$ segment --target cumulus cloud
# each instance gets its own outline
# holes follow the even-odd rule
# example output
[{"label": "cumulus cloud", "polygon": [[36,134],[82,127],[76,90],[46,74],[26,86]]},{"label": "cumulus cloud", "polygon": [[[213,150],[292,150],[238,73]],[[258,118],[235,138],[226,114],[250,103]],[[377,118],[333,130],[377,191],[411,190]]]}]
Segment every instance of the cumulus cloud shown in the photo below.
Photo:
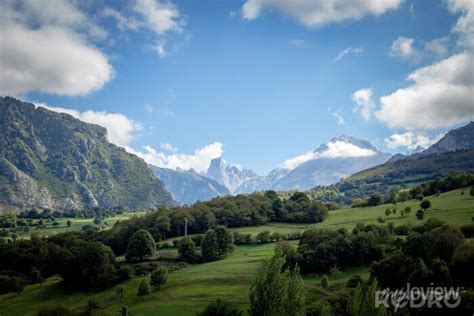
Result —
[{"label": "cumulus cloud", "polygon": [[431,138],[425,135],[412,132],[406,132],[402,134],[396,133],[387,138],[384,139],[385,143],[386,143],[388,148],[395,149],[401,147],[405,147],[410,150],[416,149],[419,145],[423,148],[427,148],[441,139],[444,135],[444,133],[439,134],[435,137],[431,139]]},{"label": "cumulus cloud", "polygon": [[316,159],[327,158],[331,159],[338,158],[365,157],[373,156],[377,153],[373,150],[359,147],[353,144],[341,141],[332,141],[327,143],[324,150],[320,151],[314,151],[308,152],[302,155],[289,159],[283,162],[280,167],[282,168],[291,170],[295,168],[305,162]]},{"label": "cumulus cloud", "polygon": [[427,52],[433,54],[437,57],[442,57],[446,55],[448,51],[449,39],[446,35],[445,37],[434,39],[431,41],[424,44],[424,47]]},{"label": "cumulus cloud", "polygon": [[174,153],[168,154],[160,152],[148,145],[144,146],[141,151],[137,151],[129,147],[126,147],[127,151],[140,157],[148,163],[159,167],[173,169],[181,169],[188,170],[193,169],[198,172],[203,172],[207,170],[212,159],[217,158],[222,156],[223,151],[222,147],[223,147],[222,143],[218,141],[195,150],[193,154]]},{"label": "cumulus cloud", "polygon": [[455,33],[459,35],[458,46],[469,49],[474,49],[474,2],[470,0],[448,0],[448,10],[452,13],[459,13],[461,14],[452,30]]},{"label": "cumulus cloud", "polygon": [[165,150],[167,150],[175,153],[176,152],[178,151],[178,148],[175,147],[168,143],[160,143],[160,147]]},{"label": "cumulus cloud", "polygon": [[136,0],[133,9],[145,19],[146,26],[158,35],[164,34],[171,31],[178,32],[182,32],[184,23],[184,21],[178,9],[170,2],[164,2],[153,0]]},{"label": "cumulus cloud", "polygon": [[243,19],[248,20],[255,20],[260,16],[262,11],[274,9],[284,14],[292,17],[307,27],[313,28],[322,26],[326,24],[348,20],[356,20],[368,15],[379,16],[390,10],[398,7],[403,0],[358,0],[354,1],[338,0],[301,0],[297,1],[277,0],[247,0],[242,7],[241,12]]},{"label": "cumulus cloud", "polygon": [[341,60],[344,57],[349,54],[362,55],[363,53],[363,49],[362,47],[356,48],[351,47],[347,47],[345,48],[339,52],[339,53],[333,60],[333,62],[337,62]]},{"label": "cumulus cloud", "polygon": [[356,104],[353,110],[354,113],[358,113],[364,120],[369,120],[376,107],[376,105],[373,99],[373,93],[371,88],[364,88],[353,92],[352,99]]},{"label": "cumulus cloud", "polygon": [[35,105],[43,107],[51,111],[68,114],[80,120],[88,123],[95,124],[105,127],[107,130],[108,141],[122,147],[128,146],[134,138],[136,133],[142,129],[141,124],[120,113],[108,113],[104,111],[93,111],[89,110],[84,112],[80,112],[76,110],[59,107],[53,107],[43,103],[35,103]]},{"label": "cumulus cloud", "polygon": [[398,57],[415,62],[418,62],[420,59],[420,54],[414,46],[414,39],[401,36],[400,36],[392,43],[391,48],[391,54]]},{"label": "cumulus cloud", "polygon": [[102,39],[107,36],[106,32],[92,21],[77,7],[67,1],[52,1],[50,6],[38,1],[7,1],[0,2],[0,94],[9,95],[20,95],[32,91],[36,91],[61,95],[84,95],[99,89],[113,77],[113,67],[109,64],[107,56],[91,44],[90,39]]},{"label": "cumulus cloud", "polygon": [[392,128],[402,128],[408,130],[431,130],[448,127],[474,119],[474,78],[472,74],[474,63],[474,58],[472,54],[466,52],[457,54],[431,65],[417,69],[406,78],[413,83],[409,86],[398,90],[393,93],[380,98],[381,109],[376,114],[377,118]]}]

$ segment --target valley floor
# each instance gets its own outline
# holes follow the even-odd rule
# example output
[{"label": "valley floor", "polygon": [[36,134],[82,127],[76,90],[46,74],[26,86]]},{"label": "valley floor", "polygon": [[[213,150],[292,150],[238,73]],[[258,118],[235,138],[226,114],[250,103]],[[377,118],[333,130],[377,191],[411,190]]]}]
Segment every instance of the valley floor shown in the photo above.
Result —
[{"label": "valley floor", "polygon": [[[145,298],[137,298],[136,293],[141,277],[134,277],[130,280],[121,284],[126,291],[123,299],[118,299],[113,288],[100,292],[65,292],[60,286],[60,277],[48,278],[42,286],[38,284],[29,286],[20,294],[8,294],[0,296],[0,315],[34,315],[40,305],[52,303],[62,303],[79,312],[91,300],[97,301],[102,309],[97,310],[97,315],[118,315],[122,306],[128,306],[131,315],[194,315],[206,305],[217,298],[224,298],[239,305],[246,310],[248,306],[248,291],[260,262],[273,254],[275,244],[238,246],[228,258],[220,261],[196,265],[189,265],[170,273],[167,284],[159,291],[154,291]],[[341,227],[352,228],[358,223],[377,223],[377,217],[381,216],[385,218],[385,209],[395,207],[391,204],[375,207],[347,209],[332,211],[324,222],[314,225],[302,225],[274,223],[258,227],[249,227],[234,229],[240,232],[254,234],[267,230],[273,232],[289,233],[297,230],[302,231],[312,227],[340,228]],[[431,218],[438,218],[456,226],[460,226],[471,223],[474,216],[474,197],[470,196],[468,189],[464,189],[465,194],[461,194],[462,189],[427,198],[432,202],[433,209],[427,212],[425,220]],[[366,279],[369,273],[368,268],[353,268],[330,278],[330,289],[323,289],[320,285],[320,275],[305,275],[304,280],[307,291],[306,295],[308,303],[330,294],[331,290],[345,285],[348,279],[356,273]],[[389,219],[397,226],[403,224],[420,224],[415,215],[420,201],[408,201],[396,207],[400,210],[409,205],[413,211],[405,217],[390,215]],[[170,253],[176,250],[161,250]],[[299,241],[291,241],[295,246]]]}]

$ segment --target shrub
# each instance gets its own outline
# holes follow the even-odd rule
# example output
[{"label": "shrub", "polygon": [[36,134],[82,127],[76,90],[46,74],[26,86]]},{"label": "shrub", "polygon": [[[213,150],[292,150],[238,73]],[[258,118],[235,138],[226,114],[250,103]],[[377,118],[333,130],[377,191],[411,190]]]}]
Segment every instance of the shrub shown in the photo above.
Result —
[{"label": "shrub", "polygon": [[177,246],[180,260],[188,262],[193,262],[196,258],[195,244],[193,240],[192,239],[188,237],[183,237],[185,238],[180,239]]},{"label": "shrub", "polygon": [[150,276],[151,281],[151,285],[158,289],[167,282],[168,274],[168,270],[164,267],[159,267],[159,268],[152,272]]},{"label": "shrub", "polygon": [[470,190],[470,195],[473,196],[474,196],[474,186],[472,186]]},{"label": "shrub", "polygon": [[131,237],[128,244],[127,248],[127,252],[126,259],[130,261],[138,259],[141,260],[145,257],[153,255],[156,251],[156,245],[154,240],[150,233],[147,230],[141,229],[135,232]]},{"label": "shrub", "polygon": [[416,216],[418,220],[423,220],[425,216],[425,212],[424,211],[420,209],[420,210],[417,211]]},{"label": "shrub", "polygon": [[259,232],[256,237],[256,241],[259,243],[266,243],[270,242],[270,232],[268,231],[261,231],[263,232]]},{"label": "shrub", "polygon": [[385,223],[386,221],[383,217],[379,216],[377,219],[378,222],[381,223]]},{"label": "shrub", "polygon": [[473,238],[474,236],[474,224],[467,224],[469,225],[461,226],[460,228],[463,234],[466,238]]},{"label": "shrub", "polygon": [[321,280],[321,286],[326,289],[328,288],[329,284],[329,280],[327,275],[323,275],[322,279]]},{"label": "shrub", "polygon": [[124,297],[125,290],[123,286],[117,286],[114,291],[115,291],[115,293],[119,299],[123,299]]},{"label": "shrub", "polygon": [[151,289],[150,282],[148,278],[143,278],[140,283],[137,291],[137,295],[138,297],[142,297],[147,295],[151,293]]},{"label": "shrub", "polygon": [[200,234],[196,235],[193,235],[191,238],[195,245],[201,245],[202,241],[204,237],[204,234]]},{"label": "shrub", "polygon": [[37,315],[40,316],[64,316],[71,315],[70,311],[67,306],[60,304],[49,304],[45,305],[41,305],[39,309]]},{"label": "shrub", "polygon": [[351,288],[356,288],[358,286],[363,284],[363,280],[361,276],[357,275],[353,275],[348,281],[346,285],[346,287]]},{"label": "shrub", "polygon": [[133,271],[131,267],[129,266],[122,265],[117,269],[117,273],[116,274],[119,282],[127,280],[131,278]]},{"label": "shrub", "polygon": [[20,293],[22,292],[26,284],[25,280],[21,278],[13,276],[4,275],[0,275],[0,294],[4,294],[9,292]]},{"label": "shrub", "polygon": [[222,299],[217,299],[216,301],[209,303],[203,311],[197,313],[198,316],[239,316],[243,315],[243,311],[234,305],[226,301],[220,300]]}]

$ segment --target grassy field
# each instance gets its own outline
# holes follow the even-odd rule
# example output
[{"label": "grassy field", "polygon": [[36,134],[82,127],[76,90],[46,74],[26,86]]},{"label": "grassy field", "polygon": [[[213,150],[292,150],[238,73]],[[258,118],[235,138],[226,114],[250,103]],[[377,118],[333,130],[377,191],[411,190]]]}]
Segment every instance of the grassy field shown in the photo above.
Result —
[{"label": "grassy field", "polygon": [[[136,277],[122,284],[125,289],[125,296],[123,300],[117,298],[112,288],[102,292],[69,293],[60,288],[60,277],[49,278],[43,285],[33,285],[26,287],[22,294],[8,294],[0,296],[0,315],[34,315],[36,310],[43,304],[60,302],[79,312],[91,299],[98,301],[101,307],[96,315],[118,315],[121,306],[128,305],[131,315],[193,315],[215,298],[224,298],[239,305],[246,310],[248,306],[248,290],[261,260],[273,254],[275,244],[238,246],[226,260],[196,265],[190,265],[170,273],[168,283],[159,291],[155,291],[143,300],[135,296],[141,277]],[[244,233],[256,234],[261,231],[267,230],[273,232],[289,233],[297,230],[301,231],[313,227],[339,228],[343,227],[352,228],[358,223],[377,223],[377,216],[385,217],[385,209],[394,205],[383,205],[376,207],[347,209],[332,211],[323,223],[312,225],[301,225],[272,223],[264,226],[239,228],[234,230]],[[443,194],[437,197],[429,197],[433,209],[427,212],[426,218],[438,218],[457,226],[471,223],[474,216],[474,197],[469,196],[469,190],[464,189],[465,195],[458,190]],[[312,302],[331,293],[320,286],[320,275],[305,275],[304,279],[307,290],[307,301]],[[396,225],[405,224],[420,224],[415,215],[420,201],[410,201],[397,205],[398,211],[409,205],[413,211],[402,219],[398,213],[389,217]],[[357,268],[348,270],[329,280],[332,288],[345,284],[350,277],[356,274],[368,278],[368,268]],[[168,255],[176,254],[176,250],[165,250]],[[76,228],[87,223],[76,222]],[[110,226],[113,222],[109,218]],[[298,241],[291,241],[296,245]],[[116,220],[125,218],[113,218]]]},{"label": "grassy field", "polygon": [[[191,265],[170,274],[167,284],[159,291],[155,291],[143,300],[135,296],[141,277],[136,277],[122,284],[125,289],[125,296],[123,300],[119,300],[116,296],[113,288],[102,292],[94,293],[73,293],[63,292],[60,286],[60,278],[56,277],[50,278],[42,285],[32,285],[27,287],[24,292],[19,295],[15,294],[8,294],[0,296],[0,315],[34,315],[41,305],[60,302],[79,312],[86,305],[88,300],[96,300],[103,307],[98,311],[100,315],[117,315],[122,305],[128,306],[131,315],[194,315],[211,301],[219,297],[235,303],[245,309],[248,309],[248,290],[261,260],[273,254],[275,244],[239,246],[229,257],[223,260],[199,265]],[[308,275],[304,277],[308,301],[321,297],[327,291],[320,287],[320,275]],[[345,284],[352,275],[358,274],[364,277],[368,277],[368,268],[356,268],[348,271],[330,279],[331,285]],[[291,242],[296,245],[297,241]]]},{"label": "grassy field", "polygon": [[[94,218],[59,218],[55,220],[60,224],[57,226],[53,226],[49,223],[47,228],[39,228],[31,227],[29,232],[20,231],[20,237],[27,237],[32,234],[36,234],[42,236],[47,236],[65,232],[80,231],[84,225],[93,225]],[[135,212],[131,213],[126,213],[106,218],[103,221],[107,223],[107,227],[112,227],[118,221],[122,221],[128,219],[133,216],[139,216],[145,213],[143,212]],[[69,219],[71,221],[71,225],[69,228],[66,224]]]}]

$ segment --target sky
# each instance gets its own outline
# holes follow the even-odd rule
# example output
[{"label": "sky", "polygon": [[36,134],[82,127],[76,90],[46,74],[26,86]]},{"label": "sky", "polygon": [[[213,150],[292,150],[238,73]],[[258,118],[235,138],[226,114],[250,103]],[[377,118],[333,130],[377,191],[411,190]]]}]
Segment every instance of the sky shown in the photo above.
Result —
[{"label": "sky", "polygon": [[[226,162],[252,169],[262,176],[274,168],[302,161],[323,143],[344,134],[368,140],[381,151],[406,153],[419,145],[426,148],[449,130],[474,120],[474,0],[415,1],[411,0],[298,0],[187,1],[135,0],[114,1],[18,0],[0,0],[0,95],[10,95],[58,111],[68,113],[84,121],[107,127],[110,141],[160,167],[206,170],[211,159],[222,156]],[[348,147],[341,152],[353,151]]]}]

